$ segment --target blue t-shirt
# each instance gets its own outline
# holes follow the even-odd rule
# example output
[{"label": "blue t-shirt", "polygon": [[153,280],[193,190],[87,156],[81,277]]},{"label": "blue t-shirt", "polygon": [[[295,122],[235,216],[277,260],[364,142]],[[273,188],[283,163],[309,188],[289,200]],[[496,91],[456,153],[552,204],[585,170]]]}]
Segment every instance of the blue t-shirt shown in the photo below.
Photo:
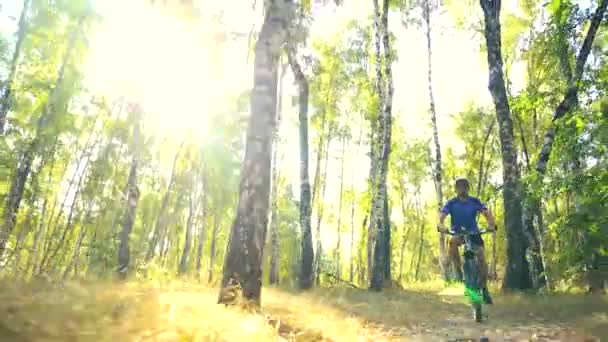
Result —
[{"label": "blue t-shirt", "polygon": [[465,199],[455,198],[450,199],[441,210],[442,213],[449,214],[451,218],[451,226],[453,231],[457,232],[463,228],[467,231],[474,232],[478,232],[477,218],[477,214],[482,211],[487,209],[486,205],[481,202],[478,198],[470,196]]}]

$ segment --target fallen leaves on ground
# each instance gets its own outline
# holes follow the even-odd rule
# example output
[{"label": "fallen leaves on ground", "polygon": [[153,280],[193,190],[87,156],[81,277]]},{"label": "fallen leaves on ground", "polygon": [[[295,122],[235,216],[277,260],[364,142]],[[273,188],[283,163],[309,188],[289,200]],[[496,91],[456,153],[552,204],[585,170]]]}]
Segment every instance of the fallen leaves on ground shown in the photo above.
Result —
[{"label": "fallen leaves on ground", "polygon": [[263,289],[263,307],[261,313],[252,313],[216,304],[217,289],[178,283],[161,288],[139,283],[66,282],[58,285],[36,283],[24,284],[5,281],[0,284],[0,341],[239,341],[439,341],[477,339],[485,335],[491,341],[594,341],[608,336],[608,299],[604,296],[549,295],[545,296],[497,295],[494,307],[485,306],[487,318],[481,325],[472,321],[469,308],[459,292],[417,288],[401,290],[390,290],[379,294],[361,290],[342,288],[326,288],[300,293],[277,289]]}]

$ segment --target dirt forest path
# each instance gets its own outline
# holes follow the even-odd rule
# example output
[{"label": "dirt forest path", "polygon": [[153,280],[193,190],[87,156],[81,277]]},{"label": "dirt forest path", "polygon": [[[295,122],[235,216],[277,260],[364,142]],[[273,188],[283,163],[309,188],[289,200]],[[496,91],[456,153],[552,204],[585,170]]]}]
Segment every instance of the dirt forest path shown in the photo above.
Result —
[{"label": "dirt forest path", "polygon": [[479,324],[472,321],[470,311],[459,289],[444,291],[420,288],[400,291],[387,291],[379,294],[361,290],[338,288],[317,289],[304,294],[277,289],[264,289],[262,313],[255,314],[215,304],[217,297],[217,289],[180,285],[158,287],[131,283],[122,285],[67,283],[60,286],[22,285],[3,281],[0,293],[0,341],[238,341],[477,341],[483,336],[492,341],[599,341],[608,338],[608,298],[570,295],[556,295],[537,297],[518,295],[495,295],[495,305],[486,310],[488,316],[485,323]]}]

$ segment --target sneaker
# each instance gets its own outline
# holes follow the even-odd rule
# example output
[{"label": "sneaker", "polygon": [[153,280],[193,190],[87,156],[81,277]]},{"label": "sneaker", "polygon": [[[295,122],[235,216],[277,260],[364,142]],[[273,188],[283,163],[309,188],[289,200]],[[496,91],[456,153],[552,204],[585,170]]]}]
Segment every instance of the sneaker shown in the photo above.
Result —
[{"label": "sneaker", "polygon": [[493,303],[493,301],[487,288],[483,288],[482,295],[483,293],[483,299],[485,304],[492,305]]}]

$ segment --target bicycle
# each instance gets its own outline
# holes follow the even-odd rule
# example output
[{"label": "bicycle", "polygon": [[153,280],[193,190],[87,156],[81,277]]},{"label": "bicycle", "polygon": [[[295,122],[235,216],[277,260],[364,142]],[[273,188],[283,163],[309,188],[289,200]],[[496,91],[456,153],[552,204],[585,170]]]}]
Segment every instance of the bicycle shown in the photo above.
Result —
[{"label": "bicycle", "polygon": [[462,237],[464,241],[463,256],[464,260],[463,269],[465,284],[465,294],[469,299],[473,308],[473,315],[475,322],[482,322],[482,307],[483,295],[482,293],[483,287],[481,282],[479,261],[477,257],[477,246],[473,243],[472,236],[488,233],[492,233],[495,232],[483,229],[473,233],[464,231],[458,232],[448,231],[447,234],[453,236],[458,236]]}]

